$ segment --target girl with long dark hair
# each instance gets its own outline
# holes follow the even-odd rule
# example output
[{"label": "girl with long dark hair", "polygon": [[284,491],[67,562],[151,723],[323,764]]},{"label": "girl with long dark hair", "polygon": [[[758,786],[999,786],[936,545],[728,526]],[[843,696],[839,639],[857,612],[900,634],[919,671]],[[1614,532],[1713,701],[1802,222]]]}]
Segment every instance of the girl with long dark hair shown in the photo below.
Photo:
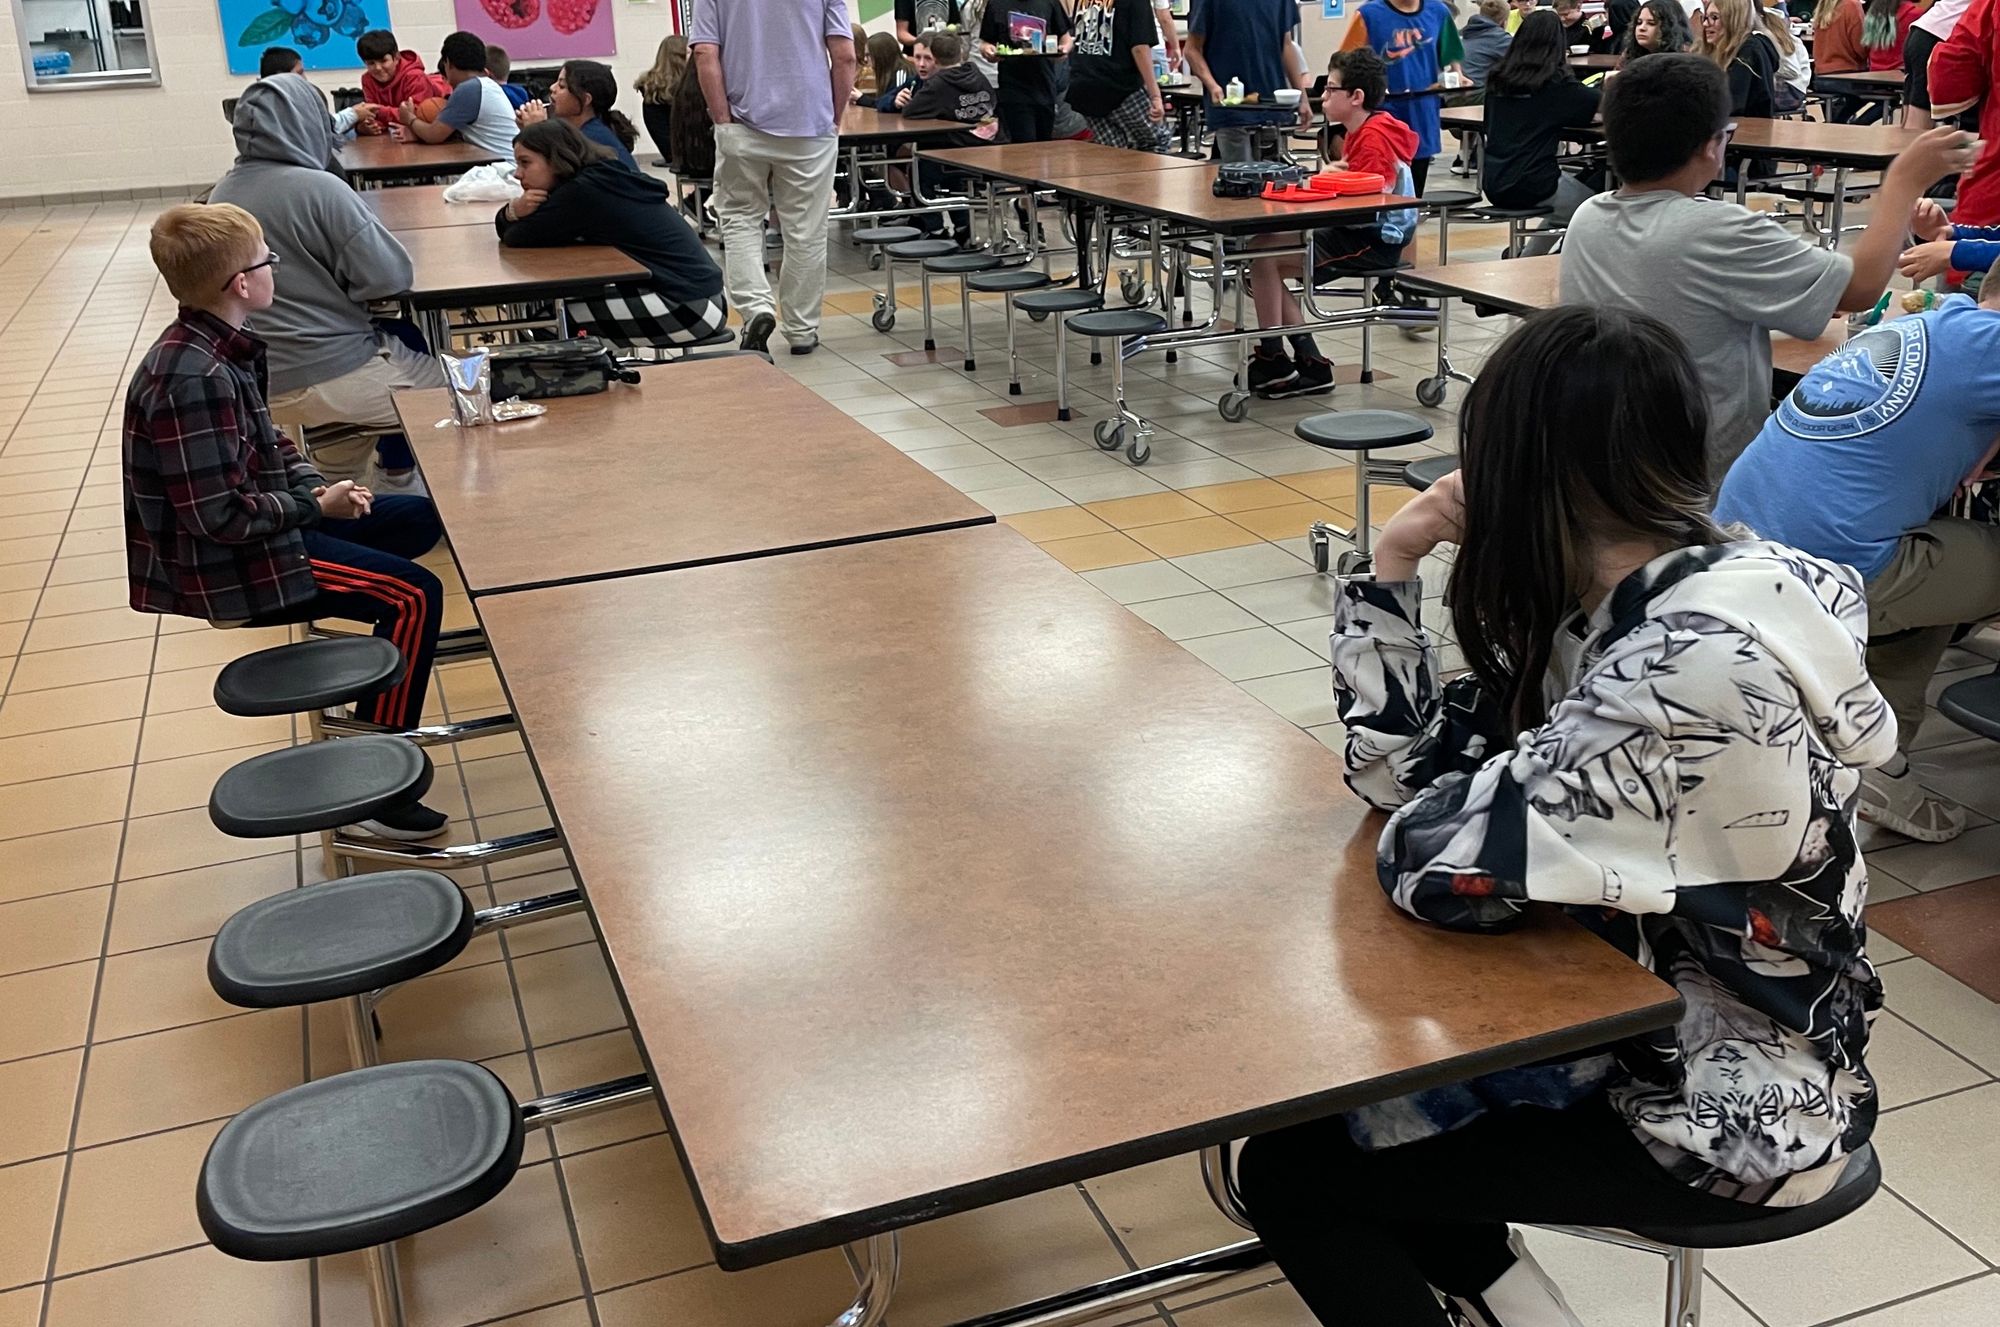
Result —
[{"label": "girl with long dark hair", "polygon": [[[1578,206],[1595,192],[1585,181],[1560,169],[1558,155],[1564,132],[1590,125],[1599,112],[1599,92],[1579,85],[1568,63],[1567,33],[1554,10],[1537,10],[1525,16],[1509,47],[1489,71],[1485,97],[1486,141],[1483,178],[1484,194],[1493,205],[1505,208],[1551,207],[1551,223],[1565,225]],[[1553,241],[1539,238],[1528,242],[1527,252],[1545,252]]]},{"label": "girl with long dark hair", "polygon": [[517,122],[524,128],[547,120],[552,109],[554,116],[580,131],[584,138],[606,149],[623,165],[636,172],[639,168],[630,151],[639,139],[636,126],[622,113],[612,109],[618,92],[615,76],[609,66],[594,60],[571,60],[564,63],[551,90],[550,105],[530,101],[517,112]]},{"label": "girl with long dark hair", "polygon": [[[1603,1226],[1725,1222],[1820,1198],[1843,1180],[1872,1131],[1879,1102],[1863,1056],[1883,987],[1864,952],[1866,871],[1855,835],[1859,769],[1893,756],[1896,724],[1863,665],[1867,623],[1862,584],[1854,570],[1718,527],[1711,521],[1704,396],[1681,338],[1654,317],[1571,305],[1532,317],[1497,349],[1467,397],[1461,421],[1462,467],[1400,510],[1377,541],[1372,568],[1339,579],[1331,654],[1351,788],[1392,815],[1378,844],[1378,874],[1393,905],[1428,923],[1463,932],[1506,932],[1536,903],[1559,905],[1679,989],[1686,1008],[1677,1026],[1583,1056],[1487,1076],[1251,1139],[1239,1159],[1243,1197],[1263,1242],[1321,1323],[1448,1327],[1438,1292],[1481,1327],[1576,1323],[1556,1290],[1509,1234],[1506,1222]],[[1444,601],[1471,672],[1445,683],[1423,617],[1420,563],[1444,543],[1458,546]]]},{"label": "girl with long dark hair", "polygon": [[1638,6],[1628,34],[1627,44],[1620,58],[1620,69],[1627,67],[1635,60],[1649,54],[1686,52],[1693,45],[1693,36],[1687,21],[1687,12],[1677,0],[1646,0]]}]

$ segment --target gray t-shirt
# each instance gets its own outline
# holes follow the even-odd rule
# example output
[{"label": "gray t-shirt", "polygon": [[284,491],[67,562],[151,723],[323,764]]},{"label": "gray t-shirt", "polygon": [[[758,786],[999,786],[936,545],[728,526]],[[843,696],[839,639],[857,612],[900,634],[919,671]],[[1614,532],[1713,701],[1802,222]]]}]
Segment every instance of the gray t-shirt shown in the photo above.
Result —
[{"label": "gray t-shirt", "polygon": [[1853,272],[1850,257],[1806,244],[1773,219],[1728,202],[1688,197],[1672,190],[1597,195],[1579,207],[1569,225],[1562,252],[1560,291],[1563,304],[1606,305],[1652,314],[1671,325],[1687,343],[1708,399],[1710,466],[1718,478],[1754,438],[1771,409],[1771,331],[1809,340],[1822,335]]},{"label": "gray t-shirt", "polygon": [[518,131],[513,105],[496,82],[489,77],[482,76],[465,80],[454,89],[438,116],[438,121],[456,129],[462,139],[478,147],[504,156],[511,155],[512,143]]}]

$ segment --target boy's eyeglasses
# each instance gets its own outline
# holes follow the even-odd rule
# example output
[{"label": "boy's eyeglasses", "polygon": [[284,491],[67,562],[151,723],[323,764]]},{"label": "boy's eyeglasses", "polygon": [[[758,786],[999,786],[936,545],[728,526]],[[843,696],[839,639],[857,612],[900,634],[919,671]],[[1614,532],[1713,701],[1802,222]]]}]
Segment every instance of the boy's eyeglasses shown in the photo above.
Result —
[{"label": "boy's eyeglasses", "polygon": [[227,291],[233,283],[237,276],[246,276],[258,270],[266,268],[275,268],[280,265],[280,257],[274,252],[269,252],[265,260],[237,272],[225,284],[221,289]]}]

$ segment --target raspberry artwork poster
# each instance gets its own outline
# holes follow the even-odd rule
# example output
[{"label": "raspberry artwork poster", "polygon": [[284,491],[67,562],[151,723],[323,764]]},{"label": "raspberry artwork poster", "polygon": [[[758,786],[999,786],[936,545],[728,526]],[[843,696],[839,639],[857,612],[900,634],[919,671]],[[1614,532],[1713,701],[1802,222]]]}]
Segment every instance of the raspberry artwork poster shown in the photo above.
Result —
[{"label": "raspberry artwork poster", "polygon": [[389,26],[389,0],[217,0],[230,74],[257,74],[264,49],[270,46],[284,46],[298,51],[307,70],[359,69],[362,64],[355,47],[355,39],[368,29]]},{"label": "raspberry artwork poster", "polygon": [[489,43],[502,46],[517,65],[524,61],[608,56],[616,52],[611,0],[453,0],[458,27],[476,34]]}]

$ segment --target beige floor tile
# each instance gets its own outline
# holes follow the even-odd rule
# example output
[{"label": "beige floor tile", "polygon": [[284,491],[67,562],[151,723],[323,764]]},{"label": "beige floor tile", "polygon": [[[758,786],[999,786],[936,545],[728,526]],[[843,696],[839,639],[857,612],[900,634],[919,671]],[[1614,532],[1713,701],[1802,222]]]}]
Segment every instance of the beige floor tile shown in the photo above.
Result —
[{"label": "beige floor tile", "polygon": [[[1575,1313],[1591,1327],[1658,1327],[1664,1314],[1664,1261],[1654,1255],[1601,1243],[1529,1229],[1523,1233],[1535,1257],[1552,1278]],[[1704,1288],[1702,1327],[1762,1327],[1711,1275]]]},{"label": "beige floor tile", "polygon": [[222,1126],[219,1120],[76,1152],[73,1160],[57,1248],[56,1274],[62,1276],[204,1243],[195,1212],[194,1183],[209,1144]]},{"label": "beige floor tile", "polygon": [[221,750],[139,764],[135,770],[130,815],[136,818],[206,806],[215,783],[228,769],[245,760],[285,748],[288,742]]},{"label": "beige floor tile", "polygon": [[97,964],[94,960],[0,977],[0,1050],[0,1062],[39,1055],[83,1045],[88,1027],[91,1002],[97,976]]},{"label": "beige floor tile", "polygon": [[43,1287],[36,1285],[0,1294],[0,1327],[40,1327]]},{"label": "beige floor tile", "polygon": [[[1867,1065],[1877,1084],[1883,1109],[1888,1110],[1987,1081],[1991,1076],[1892,1013],[1883,1012],[1872,1025],[1866,1057]],[[1878,947],[1871,937],[1870,951]]]},{"label": "beige floor tile", "polygon": [[577,1299],[561,1305],[495,1320],[492,1327],[592,1327],[592,1317],[584,1299]]},{"label": "beige floor tile", "polygon": [[623,1027],[627,1020],[601,949],[592,943],[518,958],[513,964],[531,1039],[538,1046]]},{"label": "beige floor tile", "polygon": [[[536,1050],[535,1055],[542,1084],[547,1091],[556,1092],[617,1079],[643,1071],[636,1045],[629,1031],[620,1030]],[[560,1151],[568,1155],[662,1132],[666,1126],[657,1105],[649,1101],[560,1126],[553,1131]]]},{"label": "beige floor tile", "polygon": [[242,1010],[221,1000],[214,992],[205,972],[210,941],[200,939],[114,955],[106,959],[92,1037],[100,1041],[128,1037],[233,1016]]},{"label": "beige floor tile", "polygon": [[87,645],[134,639],[151,639],[158,629],[159,618],[155,615],[139,613],[125,607],[39,619],[26,638],[24,650],[34,652],[74,648]]},{"label": "beige floor tile", "polygon": [[310,1263],[252,1263],[233,1259],[206,1246],[56,1282],[51,1290],[46,1327],[107,1327],[111,1324],[142,1324],[146,1327],[310,1327]]},{"label": "beige floor tile", "polygon": [[0,1099],[8,1103],[7,1127],[0,1131],[0,1166],[62,1152],[67,1147],[83,1056],[81,1048],[0,1064]]},{"label": "beige floor tile", "polygon": [[488,964],[432,974],[401,987],[378,1010],[383,1029],[382,1057],[399,1060],[443,1057],[480,1060],[521,1051],[525,1045],[505,964]]},{"label": "beige floor tile", "polygon": [[69,521],[69,513],[65,511],[14,514],[0,517],[0,540],[44,534],[61,534]]},{"label": "beige floor tile", "polygon": [[271,1010],[94,1046],[85,1083],[78,1129],[78,1145],[87,1146],[226,1116],[303,1080],[302,1020],[297,1010]]},{"label": "beige floor tile", "polygon": [[1190,1154],[1107,1175],[1088,1182],[1085,1187],[1126,1248],[1142,1266],[1227,1245],[1244,1238],[1244,1233],[1215,1208],[1201,1179],[1198,1157]]},{"label": "beige floor tile", "polygon": [[111,891],[108,886],[0,904],[0,975],[94,959],[101,952],[105,917],[108,911]]},{"label": "beige floor tile", "polygon": [[1844,1327],[1989,1327],[2000,1320],[2000,1275],[1986,1275],[1956,1286],[1850,1320]]},{"label": "beige floor tile", "polygon": [[461,765],[461,773],[465,794],[470,807],[483,816],[543,807],[544,803],[540,784],[526,755],[516,754],[469,761]]},{"label": "beige floor tile", "polygon": [[15,623],[28,620],[34,617],[41,594],[40,588],[0,590],[0,623]]},{"label": "beige floor tile", "polygon": [[226,919],[248,904],[298,885],[298,865],[293,855],[281,854],[155,877],[132,879],[120,883],[111,919],[109,952],[115,954],[212,936]]},{"label": "beige floor tile", "polygon": [[[507,951],[517,957],[580,944],[596,944],[599,938],[588,913],[575,913],[511,929],[507,933]],[[494,884],[492,898],[495,903],[514,902],[575,889],[575,876],[567,871],[556,871],[540,875],[502,879]]]},{"label": "beige floor tile", "polygon": [[505,708],[507,700],[497,674],[489,663],[483,661],[450,667],[438,673],[439,691],[454,714],[493,708]]},{"label": "beige floor tile", "polygon": [[131,780],[130,769],[111,769],[0,787],[0,836],[15,838],[111,822],[123,818]]},{"label": "beige floor tile", "polygon": [[137,719],[122,719],[113,722],[0,738],[0,785],[21,783],[130,765],[138,746],[140,725]]},{"label": "beige floor tile", "polygon": [[565,1159],[563,1167],[592,1289],[609,1288],[707,1263],[712,1255],[672,1144],[662,1135]]},{"label": "beige floor tile", "polygon": [[9,685],[9,700],[23,693],[69,687],[99,681],[144,677],[152,666],[154,643],[151,639],[137,639],[23,656]]},{"label": "beige floor tile", "polygon": [[1919,957],[1884,966],[1882,974],[1890,1010],[1990,1073],[2000,1072],[2000,1007]]},{"label": "beige floor tile", "polygon": [[[1317,1321],[1287,1284],[1275,1284],[1188,1307],[1173,1306],[1174,1321],[1187,1327],[1317,1327]],[[1591,1320],[1591,1327],[1598,1327],[1596,1320]]]},{"label": "beige floor tile", "polygon": [[50,586],[43,591],[37,610],[38,616],[49,617],[110,610],[128,602],[129,588],[124,580],[99,580],[70,585]]},{"label": "beige floor tile", "polygon": [[230,837],[214,827],[205,807],[132,820],[121,864],[121,877],[135,878],[168,874],[197,867],[293,852],[295,839],[254,839]]},{"label": "beige floor tile", "polygon": [[55,1157],[0,1169],[0,1285],[15,1287],[44,1277],[55,1228],[65,1164],[64,1158]]},{"label": "beige floor tile", "polygon": [[14,622],[0,623],[0,666],[9,663],[18,655],[29,624],[23,620]]},{"label": "beige floor tile", "polygon": [[1111,527],[1080,507],[1064,505],[1047,509],[1022,512],[1003,517],[1001,522],[1012,527],[1032,541],[1039,542],[1107,532]]},{"label": "beige floor tile", "polygon": [[114,822],[80,829],[0,841],[0,902],[107,883],[114,879],[125,826]]},{"label": "beige floor tile", "polygon": [[156,666],[159,671],[171,671],[225,663],[244,654],[288,642],[291,629],[283,627],[261,629],[203,630],[160,636]]},{"label": "beige floor tile", "polygon": [[854,1281],[844,1257],[838,1251],[826,1251],[738,1273],[726,1273],[710,1264],[596,1297],[602,1327],[651,1327],[665,1323],[706,1324],[755,1324],[759,1327],[824,1327],[854,1298]]},{"label": "beige floor tile", "polygon": [[140,676],[109,681],[10,694],[0,706],[0,739],[139,717],[146,703],[147,678]]},{"label": "beige floor tile", "polygon": [[57,559],[50,573],[49,582],[52,586],[92,582],[121,577],[125,574],[125,556],[123,551],[62,556]]},{"label": "beige floor tile", "polygon": [[138,757],[146,763],[196,754],[288,742],[293,738],[293,716],[286,715],[249,718],[228,715],[212,707],[148,715]]},{"label": "beige floor tile", "polygon": [[903,1234],[904,1277],[896,1298],[896,1327],[933,1327],[1074,1286],[1093,1283],[1127,1270],[1125,1263],[1076,1188],[1068,1187],[916,1226]]},{"label": "beige floor tile", "polygon": [[215,710],[216,704],[213,693],[214,681],[224,665],[217,664],[155,673],[145,701],[145,709],[148,714],[159,715],[185,710]]}]

